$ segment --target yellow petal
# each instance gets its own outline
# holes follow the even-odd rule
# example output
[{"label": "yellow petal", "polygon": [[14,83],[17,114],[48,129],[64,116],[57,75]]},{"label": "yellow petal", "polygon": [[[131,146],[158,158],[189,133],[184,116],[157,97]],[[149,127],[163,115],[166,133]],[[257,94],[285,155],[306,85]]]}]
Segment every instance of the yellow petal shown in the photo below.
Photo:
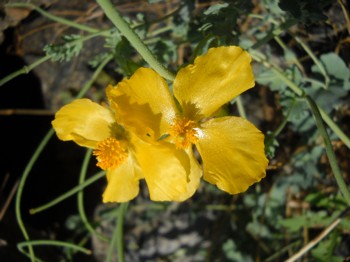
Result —
[{"label": "yellow petal", "polygon": [[210,48],[208,53],[195,59],[194,64],[189,65],[179,71],[174,82],[174,94],[180,103],[184,111],[184,115],[197,120],[211,115],[216,111],[224,104],[231,100],[243,92],[254,86],[254,78],[250,64],[251,58],[247,52],[236,46]]},{"label": "yellow petal", "polygon": [[111,127],[115,121],[115,120],[111,112],[106,108],[88,99],[78,99],[64,106],[56,113],[55,118],[52,122],[53,128],[54,128],[59,139],[66,141],[72,140],[79,145],[92,148],[96,147],[97,142],[101,141],[111,136]]},{"label": "yellow petal", "polygon": [[153,70],[148,68],[139,68],[130,79],[123,80],[115,87],[110,86],[107,90],[107,94],[112,106],[117,112],[118,121],[119,121],[135,132],[143,137],[151,137],[156,140],[162,135],[162,131],[159,129],[167,130],[170,122],[172,121],[176,113],[176,109],[174,100],[164,79]]},{"label": "yellow petal", "polygon": [[175,145],[165,142],[154,144],[145,143],[140,141],[135,153],[143,172],[150,194],[151,200],[158,201],[184,201],[193,195],[199,184],[199,179],[201,175],[201,171],[197,163],[192,161],[185,151],[176,149]]},{"label": "yellow petal", "polygon": [[202,176],[202,169],[198,162],[193,153],[192,148],[190,148],[186,150],[187,155],[188,154],[190,161],[190,172],[188,178],[187,189],[186,193],[183,194],[181,199],[179,199],[179,201],[183,201],[188,199],[189,198],[195,193],[198,188],[200,183],[200,179]]},{"label": "yellow petal", "polygon": [[252,184],[261,180],[266,174],[266,169],[268,162],[264,150],[264,136],[255,126],[245,119],[238,117],[223,117],[209,120],[202,125],[202,130],[200,140],[196,145],[203,160],[204,178],[208,182],[218,186],[218,188],[231,194],[234,194],[246,191]]},{"label": "yellow petal", "polygon": [[103,203],[112,202],[126,202],[131,200],[137,196],[139,192],[139,180],[141,177],[141,170],[137,163],[130,154],[125,162],[115,169],[107,171],[107,179],[108,183],[103,195]]}]

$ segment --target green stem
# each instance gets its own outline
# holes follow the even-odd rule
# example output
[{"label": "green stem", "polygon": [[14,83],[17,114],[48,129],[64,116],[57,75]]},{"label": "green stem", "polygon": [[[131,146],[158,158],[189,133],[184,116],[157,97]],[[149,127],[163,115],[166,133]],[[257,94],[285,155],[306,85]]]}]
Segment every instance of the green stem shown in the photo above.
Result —
[{"label": "green stem", "polygon": [[241,96],[238,96],[236,99],[237,104],[237,108],[240,116],[246,119],[247,118],[246,115],[244,107],[242,101]]},{"label": "green stem", "polygon": [[150,37],[155,38],[155,37],[168,31],[172,31],[173,29],[173,25],[168,25],[166,26],[165,26],[153,31],[149,34],[148,33],[148,37]]},{"label": "green stem", "polygon": [[[81,191],[79,191],[77,196],[78,206],[78,211],[82,221],[86,228],[90,233],[90,234],[94,235],[100,239],[104,241],[108,241],[108,239],[102,235],[95,231],[95,230],[88,220],[84,209],[83,196],[84,198],[83,191],[82,189]],[[79,185],[81,185],[84,183],[86,176],[88,165],[91,157],[92,149],[88,149],[85,155],[82,166],[79,179]]]},{"label": "green stem", "polygon": [[4,84],[18,76],[23,74],[27,74],[33,69],[41,64],[45,62],[51,58],[51,56],[47,55],[39,59],[30,65],[29,66],[25,66],[21,69],[14,72],[8,75],[2,79],[0,81],[0,86],[4,85]]},{"label": "green stem", "polygon": [[117,222],[117,243],[118,261],[120,262],[124,262],[124,254],[123,235],[123,231],[124,219],[128,206],[128,202],[124,203],[123,202],[119,208],[118,216],[119,218]]},{"label": "green stem", "polygon": [[350,193],[345,182],[343,178],[339,167],[336,160],[335,154],[332,147],[331,141],[329,137],[325,127],[323,123],[321,114],[315,102],[307,95],[306,94],[306,98],[315,118],[317,126],[323,138],[325,145],[326,151],[329,161],[332,170],[335,177],[340,190],[341,191],[343,196],[347,202],[350,207]]},{"label": "green stem", "polygon": [[327,89],[327,88],[326,84],[318,80],[310,78],[304,77],[304,81],[307,82],[309,82],[313,84],[321,86],[325,89]]},{"label": "green stem", "polygon": [[[50,54],[45,56],[39,59],[30,65],[29,66],[25,66],[21,69],[12,73],[9,75],[0,80],[0,86],[4,85],[4,84],[18,76],[23,74],[27,74],[36,67],[40,65],[50,59],[51,58]],[[78,42],[83,42],[95,37],[102,35],[105,31],[101,31],[103,32],[99,32],[91,34],[76,40],[70,43],[72,45],[76,44]],[[104,65],[109,62],[112,58],[112,55],[110,55],[101,63]],[[82,94],[79,98],[83,95],[82,91],[85,89],[81,89],[83,90],[79,93]]]},{"label": "green stem", "polygon": [[326,70],[322,63],[317,58],[307,44],[302,41],[299,37],[289,32],[292,36],[302,47],[305,51],[310,57],[319,69],[325,80],[325,85],[326,89],[329,87],[330,79]]},{"label": "green stem", "polygon": [[329,116],[323,109],[319,107],[319,110],[323,119],[326,123],[331,129],[343,142],[349,149],[350,147],[350,140],[349,138],[340,128]]},{"label": "green stem", "polygon": [[5,5],[7,6],[5,7],[13,7],[28,8],[32,9],[36,11],[42,15],[52,20],[61,24],[64,24],[77,29],[89,32],[90,33],[97,33],[100,31],[97,29],[95,29],[89,26],[83,25],[57,16],[53,15],[38,7],[33,4],[29,3],[10,3]]},{"label": "green stem", "polygon": [[26,246],[30,247],[33,246],[38,246],[38,245],[42,246],[44,245],[57,246],[69,248],[79,251],[85,254],[90,255],[92,254],[91,250],[90,250],[74,244],[60,241],[50,240],[34,240],[36,241],[31,241],[21,242],[17,244],[18,249],[22,252],[25,253],[23,249]]},{"label": "green stem", "polygon": [[116,245],[117,247],[118,262],[124,262],[124,254],[123,235],[123,231],[124,217],[128,206],[128,202],[125,203],[121,203],[118,210],[117,217],[117,222],[115,228],[113,232],[111,241],[109,246],[107,255],[106,260],[106,262],[108,262],[112,261],[113,255],[113,251]]},{"label": "green stem", "polygon": [[[50,130],[45,136],[42,140],[32,156],[30,160],[26,166],[19,184],[18,189],[16,196],[15,206],[15,210],[17,222],[20,228],[25,239],[25,240],[29,241],[29,236],[25,227],[22,219],[21,208],[21,202],[24,186],[28,176],[33,166],[41,153],[54,133],[54,129],[50,129]],[[28,248],[31,261],[35,261],[35,256],[33,248],[29,244]]]},{"label": "green stem", "polygon": [[78,99],[83,97],[88,90],[93,84],[96,80],[102,71],[105,66],[113,59],[113,54],[109,54],[101,63],[96,69],[92,76],[83,87],[80,91],[75,98]]},{"label": "green stem", "polygon": [[292,111],[295,105],[295,100],[294,100],[292,105],[290,106],[286,116],[285,117],[282,122],[276,129],[276,130],[273,131],[271,135],[273,136],[271,137],[277,137],[282,131],[288,122],[290,114]]},{"label": "green stem", "polygon": [[[291,58],[292,63],[293,63],[298,67],[300,71],[304,71],[303,68],[302,64],[299,62],[294,52],[289,49],[279,36],[275,36],[275,41],[280,45],[283,50],[285,54],[285,57],[288,53]],[[324,85],[323,82],[322,84]],[[288,63],[288,60],[287,61]]]},{"label": "green stem", "polygon": [[100,172],[88,179],[83,183],[71,189],[65,193],[56,198],[49,202],[39,207],[30,209],[30,214],[35,214],[42,211],[47,209],[59,203],[73,195],[80,191],[89,185],[93,183],[101,178],[105,176],[105,171],[100,171]]},{"label": "green stem", "polygon": [[96,0],[103,10],[107,16],[121,33],[126,37],[131,44],[139,53],[149,65],[163,77],[171,81],[175,78],[173,74],[166,69],[154,56],[149,49],[143,42],[139,36],[134,32],[128,23],[124,20],[110,0]]}]

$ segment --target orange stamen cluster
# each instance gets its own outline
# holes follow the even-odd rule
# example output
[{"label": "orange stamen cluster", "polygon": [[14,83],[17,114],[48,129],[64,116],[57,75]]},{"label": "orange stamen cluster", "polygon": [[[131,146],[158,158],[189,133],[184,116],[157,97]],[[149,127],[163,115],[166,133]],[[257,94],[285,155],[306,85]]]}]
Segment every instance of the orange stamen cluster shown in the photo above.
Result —
[{"label": "orange stamen cluster", "polygon": [[113,169],[119,166],[126,158],[128,154],[126,149],[120,141],[113,137],[110,137],[102,141],[97,144],[97,148],[93,151],[93,155],[96,156],[97,161],[98,161],[96,165],[103,169],[104,170]]},{"label": "orange stamen cluster", "polygon": [[198,137],[197,131],[195,129],[197,126],[195,122],[189,119],[184,117],[185,118],[178,118],[175,120],[173,125],[171,125],[169,132],[170,135],[175,138],[175,144],[177,148],[179,148],[183,149],[187,148],[191,145],[196,143],[199,140]]}]

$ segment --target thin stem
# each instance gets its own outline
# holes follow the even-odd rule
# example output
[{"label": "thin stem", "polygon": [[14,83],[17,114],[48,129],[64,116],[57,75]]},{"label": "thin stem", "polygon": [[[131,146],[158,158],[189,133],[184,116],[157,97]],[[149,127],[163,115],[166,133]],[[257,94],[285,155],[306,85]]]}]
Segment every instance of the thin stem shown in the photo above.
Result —
[{"label": "thin stem", "polygon": [[118,262],[124,262],[124,256],[123,235],[123,230],[124,216],[126,212],[128,205],[127,201],[126,203],[121,203],[119,206],[117,214],[117,222],[113,232],[111,241],[108,250],[106,260],[106,262],[108,262],[112,261],[113,255],[113,251],[116,245],[117,247]]},{"label": "thin stem", "polygon": [[315,55],[306,43],[305,43],[297,36],[289,32],[292,36],[302,47],[305,51],[310,57],[319,69],[325,80],[325,83],[326,89],[329,87],[330,79],[327,72],[326,71],[325,67],[323,65]]},{"label": "thin stem", "polygon": [[51,56],[47,55],[39,59],[30,65],[29,66],[25,66],[21,69],[14,72],[8,75],[2,79],[0,81],[0,86],[4,85],[4,84],[20,75],[25,74],[27,74],[33,69],[41,64],[45,62],[51,58]]},{"label": "thin stem", "polygon": [[38,246],[38,245],[42,246],[44,245],[57,246],[69,248],[79,251],[85,254],[90,255],[92,254],[91,250],[90,250],[74,244],[60,241],[50,240],[34,240],[36,241],[31,241],[21,242],[17,244],[18,249],[22,252],[25,253],[23,249],[23,247],[27,246],[31,247],[32,246]]},{"label": "thin stem", "polygon": [[290,107],[288,111],[286,116],[282,122],[272,134],[273,137],[277,137],[282,131],[288,122],[290,114],[292,111],[295,105],[295,101],[293,101],[293,103]]},{"label": "thin stem", "polygon": [[8,7],[20,7],[33,9],[39,13],[53,21],[57,22],[61,24],[64,24],[77,29],[89,32],[90,33],[97,33],[100,31],[97,29],[95,29],[89,26],[83,25],[54,15],[47,12],[39,7],[34,5],[35,4],[27,3],[10,3],[5,5]]},{"label": "thin stem", "polygon": [[[0,86],[4,85],[4,84],[18,76],[23,74],[27,74],[36,67],[40,65],[50,59],[51,58],[50,54],[45,56],[39,59],[30,65],[29,66],[25,66],[21,69],[14,72],[0,80]],[[103,31],[95,33],[94,33],[81,38],[73,41],[68,44],[72,45],[76,44],[78,42],[83,42],[95,37],[102,35],[102,34],[107,31]],[[107,63],[112,59],[112,55],[109,55],[102,63],[106,64]],[[81,92],[85,89],[82,89],[78,98],[82,97],[83,93]]]},{"label": "thin stem", "polygon": [[92,76],[83,87],[80,91],[75,98],[78,99],[83,97],[88,90],[96,80],[102,71],[105,66],[112,60],[113,56],[113,54],[109,54],[101,63],[96,69]]},{"label": "thin stem", "polygon": [[100,171],[89,179],[85,180],[85,182],[71,189],[65,193],[45,204],[35,208],[30,209],[30,214],[35,214],[47,209],[61,202],[66,199],[75,194],[96,181],[105,176],[105,171]]},{"label": "thin stem", "polygon": [[116,27],[131,44],[139,53],[149,65],[163,77],[171,81],[175,78],[173,74],[166,69],[154,56],[149,49],[143,42],[139,36],[135,33],[127,22],[123,18],[116,9],[114,5],[112,4],[110,0],[96,0],[103,10],[108,18],[109,18]]},{"label": "thin stem", "polygon": [[118,261],[120,262],[124,262],[124,250],[123,235],[123,231],[124,219],[128,206],[128,202],[124,203],[122,203],[119,209],[118,215],[117,228],[117,243]]},{"label": "thin stem", "polygon": [[345,182],[343,178],[339,167],[336,160],[335,154],[332,147],[331,141],[329,137],[325,127],[323,123],[321,114],[315,102],[307,95],[306,94],[306,99],[312,111],[316,121],[317,126],[323,138],[325,145],[326,151],[329,161],[332,170],[340,190],[348,205],[350,206],[350,193]]},{"label": "thin stem", "polygon": [[[300,71],[304,71],[303,67],[299,61],[298,60],[294,52],[289,49],[279,36],[275,36],[275,40],[281,47],[284,51],[285,55],[288,52],[291,57],[292,62],[298,67]],[[323,85],[325,84],[323,83],[322,83]],[[288,63],[288,60],[287,61]]]},{"label": "thin stem", "polygon": [[244,107],[242,101],[241,96],[238,96],[236,99],[237,104],[237,108],[240,116],[246,119],[247,118]]},{"label": "thin stem", "polygon": [[[82,221],[86,228],[90,233],[90,234],[94,235],[100,239],[104,241],[108,241],[108,239],[102,235],[97,232],[89,222],[84,209],[83,196],[84,198],[83,191],[82,189],[80,192],[79,190],[77,197],[78,207],[78,211]],[[80,174],[79,181],[79,185],[83,184],[85,180],[88,166],[91,157],[92,149],[88,149],[86,152],[83,162]]]},{"label": "thin stem", "polygon": [[326,84],[318,80],[310,78],[304,77],[304,81],[307,82],[309,82],[313,84],[321,86],[325,89],[327,88]]},{"label": "thin stem", "polygon": [[326,123],[331,129],[343,142],[349,149],[350,147],[350,139],[330,117],[323,109],[319,107],[319,110],[321,115],[323,119]]},{"label": "thin stem", "polygon": [[148,33],[148,37],[150,37],[154,38],[159,35],[165,33],[165,32],[173,30],[173,25],[168,25],[166,26],[165,26],[153,31],[149,34]]},{"label": "thin stem", "polygon": [[[15,208],[16,218],[25,240],[29,241],[29,236],[25,227],[22,219],[21,208],[21,202],[24,186],[28,176],[34,164],[37,160],[43,150],[54,133],[54,129],[50,129],[50,130],[45,136],[42,140],[32,156],[30,160],[26,166],[19,184],[18,189],[16,196]],[[28,246],[31,261],[34,261],[35,257],[34,251],[31,245]]]}]

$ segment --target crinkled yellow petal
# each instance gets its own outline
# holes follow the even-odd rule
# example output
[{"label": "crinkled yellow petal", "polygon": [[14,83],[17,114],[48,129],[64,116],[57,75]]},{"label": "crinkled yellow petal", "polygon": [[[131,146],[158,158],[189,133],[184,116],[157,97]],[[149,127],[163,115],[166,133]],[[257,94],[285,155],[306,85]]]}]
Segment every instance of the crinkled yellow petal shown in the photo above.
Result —
[{"label": "crinkled yellow petal", "polygon": [[140,164],[149,190],[151,200],[158,201],[184,201],[193,195],[199,184],[199,179],[201,175],[201,171],[197,164],[191,160],[185,151],[176,149],[175,145],[165,142],[154,144],[145,143],[139,140],[140,143],[135,147],[135,154]]},{"label": "crinkled yellow petal", "polygon": [[106,108],[88,99],[78,99],[64,106],[56,113],[55,118],[52,122],[53,128],[54,128],[59,139],[66,141],[72,140],[76,143],[84,147],[95,148],[97,143],[111,136],[111,127],[115,121],[112,113]]},{"label": "crinkled yellow petal", "polygon": [[266,169],[268,162],[264,150],[264,136],[255,126],[245,119],[238,117],[222,117],[209,120],[202,125],[201,136],[199,141],[196,145],[203,161],[204,175],[204,180],[215,185],[222,190],[232,194],[234,194],[246,191],[252,184],[261,180],[266,174]]},{"label": "crinkled yellow petal", "polygon": [[197,120],[202,118],[211,116],[215,112],[224,104],[231,100],[245,91],[254,86],[254,77],[250,63],[251,59],[250,55],[239,47],[235,46],[212,48],[208,50],[207,54],[200,56],[195,59],[194,64],[189,65],[179,71],[175,79],[173,88],[175,96],[183,108],[184,115]]},{"label": "crinkled yellow petal", "polygon": [[107,171],[107,186],[103,194],[103,203],[112,202],[126,202],[131,200],[137,196],[139,192],[139,180],[141,177],[141,170],[139,166],[135,161],[131,155],[130,155],[127,160],[115,169]]},{"label": "crinkled yellow petal", "polygon": [[118,120],[139,135],[143,136],[152,137],[156,140],[163,134],[160,130],[167,130],[169,125],[174,118],[176,113],[176,108],[175,103],[165,80],[153,70],[148,68],[140,68],[134,73],[130,79],[126,79],[122,81],[115,87],[110,86],[107,90],[107,96],[109,99],[112,107],[116,109]]}]

